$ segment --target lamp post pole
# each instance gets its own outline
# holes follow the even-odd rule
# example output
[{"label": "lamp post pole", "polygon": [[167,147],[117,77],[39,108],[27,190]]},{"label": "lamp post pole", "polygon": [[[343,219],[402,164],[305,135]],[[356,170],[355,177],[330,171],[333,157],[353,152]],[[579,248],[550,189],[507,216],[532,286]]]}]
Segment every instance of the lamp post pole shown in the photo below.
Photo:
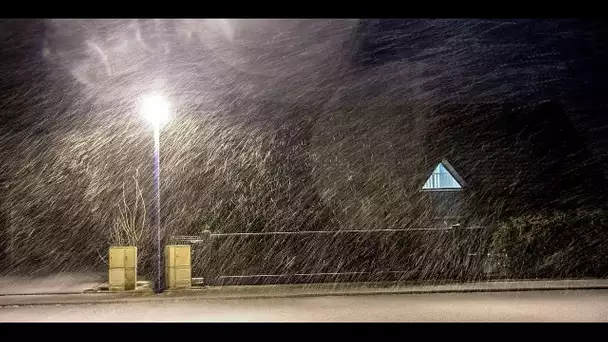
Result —
[{"label": "lamp post pole", "polygon": [[166,122],[169,118],[170,106],[169,102],[162,96],[157,94],[152,94],[143,98],[141,105],[140,112],[143,117],[152,124],[154,132],[153,174],[153,203],[151,213],[152,219],[151,232],[155,255],[154,258],[154,275],[153,288],[155,293],[161,293],[164,289],[162,278],[163,267],[162,266],[162,249],[161,218],[160,193],[160,131],[162,124]]},{"label": "lamp post pole", "polygon": [[155,239],[156,255],[156,273],[154,289],[155,293],[160,293],[163,291],[162,276],[162,265],[161,233],[160,220],[161,222],[160,209],[160,124],[154,124],[154,201],[154,226],[156,235]]}]

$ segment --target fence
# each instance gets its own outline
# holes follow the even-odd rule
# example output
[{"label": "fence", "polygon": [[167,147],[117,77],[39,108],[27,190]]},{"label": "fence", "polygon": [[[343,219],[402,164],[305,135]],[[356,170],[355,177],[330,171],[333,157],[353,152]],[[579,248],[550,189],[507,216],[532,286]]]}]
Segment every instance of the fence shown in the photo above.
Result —
[{"label": "fence", "polygon": [[209,285],[328,282],[353,281],[423,280],[439,280],[470,279],[484,277],[483,266],[487,253],[485,248],[487,236],[483,227],[451,227],[439,229],[429,228],[322,231],[265,232],[255,233],[213,233],[206,236],[182,236],[172,238],[174,243],[188,243],[192,245],[192,266],[193,278]]}]

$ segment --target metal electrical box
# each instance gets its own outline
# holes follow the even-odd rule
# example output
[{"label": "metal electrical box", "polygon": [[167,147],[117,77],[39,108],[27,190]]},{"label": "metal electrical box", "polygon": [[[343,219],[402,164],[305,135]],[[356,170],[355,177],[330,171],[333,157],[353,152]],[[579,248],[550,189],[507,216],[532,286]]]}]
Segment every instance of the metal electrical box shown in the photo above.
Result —
[{"label": "metal electrical box", "polygon": [[169,289],[186,289],[191,287],[191,249],[190,245],[169,245],[165,247],[165,271],[166,287]]},{"label": "metal electrical box", "polygon": [[109,290],[114,291],[134,290],[136,288],[137,278],[137,247],[129,246],[122,246],[118,247],[110,247],[109,254]]}]

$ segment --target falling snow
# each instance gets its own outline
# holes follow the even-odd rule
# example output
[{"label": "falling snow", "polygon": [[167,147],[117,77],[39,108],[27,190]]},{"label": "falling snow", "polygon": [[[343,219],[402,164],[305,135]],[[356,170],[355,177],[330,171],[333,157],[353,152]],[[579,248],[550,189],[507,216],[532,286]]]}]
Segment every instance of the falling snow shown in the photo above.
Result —
[{"label": "falling snow", "polygon": [[[605,263],[607,250],[605,200],[596,184],[605,184],[608,161],[605,116],[605,78],[594,77],[589,68],[605,70],[606,50],[599,23],[564,20],[211,20],[4,20],[0,25],[2,59],[0,149],[2,264],[10,271],[26,273],[104,269],[110,244],[129,242],[139,247],[141,275],[150,274],[152,253],[148,211],[152,190],[152,128],[137,114],[137,101],[147,93],[161,93],[171,101],[173,113],[161,132],[161,205],[163,234],[167,242],[178,236],[191,236],[194,242],[194,275],[219,282],[239,281],[238,276],[257,275],[255,282],[341,280],[371,273],[371,279],[475,279],[482,276],[494,222],[518,217],[577,211],[577,235],[544,260],[565,270],[570,259],[585,253]],[[453,166],[463,165],[462,178],[475,178],[487,169],[504,170],[504,178],[474,182],[475,193],[464,193],[466,209],[449,204],[441,213],[466,210],[467,222],[435,221],[431,195],[418,192],[442,152],[455,154]],[[549,104],[557,103],[579,140],[567,138],[560,125],[531,128],[523,121]],[[556,189],[537,203],[509,208],[505,201],[521,193],[535,193],[537,182]],[[565,144],[543,150],[537,138],[564,134]],[[513,118],[513,132],[493,134],[492,123]],[[542,178],[552,170],[571,183],[544,184]],[[571,268],[566,275],[589,275]],[[434,196],[436,203],[453,200]]]}]

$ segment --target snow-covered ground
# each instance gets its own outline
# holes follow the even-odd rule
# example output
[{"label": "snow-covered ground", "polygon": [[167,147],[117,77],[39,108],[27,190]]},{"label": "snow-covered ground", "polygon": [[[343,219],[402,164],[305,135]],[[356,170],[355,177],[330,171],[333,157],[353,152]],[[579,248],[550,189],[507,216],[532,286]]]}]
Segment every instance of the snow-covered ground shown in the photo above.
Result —
[{"label": "snow-covered ground", "polygon": [[98,285],[104,282],[107,277],[105,274],[90,273],[59,273],[59,274],[42,277],[12,276],[4,276],[0,277],[0,295],[23,294],[37,294],[76,293],[81,293]]},{"label": "snow-covered ground", "polygon": [[118,304],[101,304],[5,307],[0,309],[0,322],[47,321],[190,321],[320,321],[324,322],[363,321],[538,321],[608,322],[608,290],[565,290],[558,291],[503,292],[495,293],[451,293],[354,296],[339,296],[300,298],[241,299],[223,300],[198,300],[194,298],[188,300],[135,302]]}]

